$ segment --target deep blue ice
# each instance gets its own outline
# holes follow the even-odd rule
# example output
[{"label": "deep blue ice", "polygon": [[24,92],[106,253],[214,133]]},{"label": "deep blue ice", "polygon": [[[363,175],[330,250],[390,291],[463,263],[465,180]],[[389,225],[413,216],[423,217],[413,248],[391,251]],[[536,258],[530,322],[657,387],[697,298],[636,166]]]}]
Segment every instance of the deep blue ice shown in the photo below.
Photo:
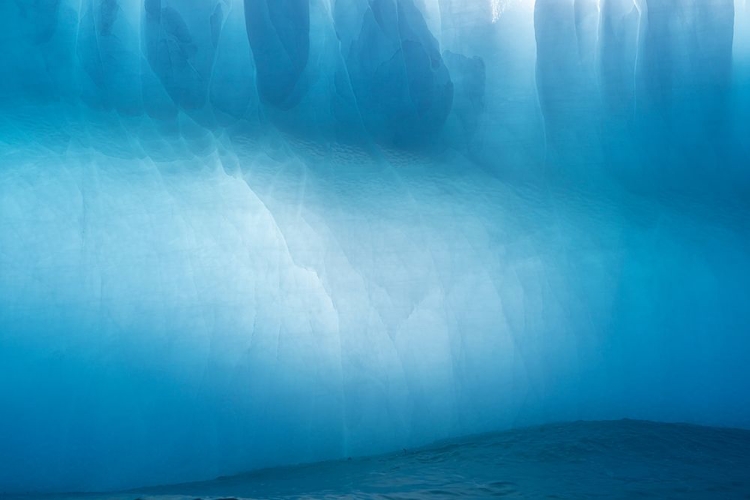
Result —
[{"label": "deep blue ice", "polygon": [[[466,436],[558,422],[634,419],[750,430],[750,4],[745,0],[114,0],[1,0],[0,5],[0,493],[98,492],[205,480],[262,468],[376,455]],[[717,481],[749,463],[743,458],[715,470]],[[641,467],[673,462],[647,453]],[[726,451],[748,443],[729,437]]]}]

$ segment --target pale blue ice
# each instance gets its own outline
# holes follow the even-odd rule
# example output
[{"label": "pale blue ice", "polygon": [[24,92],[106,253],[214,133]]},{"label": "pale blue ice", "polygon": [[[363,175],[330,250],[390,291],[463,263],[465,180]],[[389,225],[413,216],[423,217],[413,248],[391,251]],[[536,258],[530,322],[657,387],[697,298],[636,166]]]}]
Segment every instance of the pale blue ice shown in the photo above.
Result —
[{"label": "pale blue ice", "polygon": [[750,4],[743,0],[120,0],[1,0],[0,5],[0,493],[96,491],[210,479],[263,467],[379,454],[472,434],[553,422],[626,418],[750,428]]}]

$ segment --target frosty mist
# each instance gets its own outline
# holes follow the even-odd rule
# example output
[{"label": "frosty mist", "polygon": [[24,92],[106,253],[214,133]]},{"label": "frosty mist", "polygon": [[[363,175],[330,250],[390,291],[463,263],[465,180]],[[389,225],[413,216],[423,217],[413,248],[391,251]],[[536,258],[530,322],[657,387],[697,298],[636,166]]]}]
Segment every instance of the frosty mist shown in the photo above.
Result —
[{"label": "frosty mist", "polygon": [[258,467],[390,451],[447,437],[549,421],[628,417],[750,427],[750,165],[750,6],[743,0],[72,0],[3,0],[0,11],[0,492],[109,489],[208,478]]}]

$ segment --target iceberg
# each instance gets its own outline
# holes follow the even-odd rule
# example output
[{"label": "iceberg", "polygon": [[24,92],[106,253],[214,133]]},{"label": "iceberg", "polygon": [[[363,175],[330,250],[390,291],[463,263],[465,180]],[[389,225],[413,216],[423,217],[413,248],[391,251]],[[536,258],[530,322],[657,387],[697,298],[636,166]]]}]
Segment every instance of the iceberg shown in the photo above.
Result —
[{"label": "iceberg", "polygon": [[0,384],[0,493],[103,491],[209,479],[252,469],[386,453],[462,436],[554,422],[629,418],[750,429],[750,5],[744,0],[10,0],[0,3]]}]

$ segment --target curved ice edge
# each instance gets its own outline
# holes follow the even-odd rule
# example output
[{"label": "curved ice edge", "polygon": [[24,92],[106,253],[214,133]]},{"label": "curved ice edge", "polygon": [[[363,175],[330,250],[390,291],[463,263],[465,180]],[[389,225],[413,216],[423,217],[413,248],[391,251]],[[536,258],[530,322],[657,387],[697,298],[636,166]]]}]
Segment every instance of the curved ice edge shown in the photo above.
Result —
[{"label": "curved ice edge", "polygon": [[7,497],[21,499],[154,500],[272,498],[372,498],[387,495],[391,498],[437,498],[467,495],[473,498],[509,495],[528,497],[555,495],[559,498],[585,498],[603,494],[615,498],[646,494],[663,497],[698,498],[747,498],[750,493],[750,480],[745,472],[750,469],[750,430],[626,419],[618,420],[562,422],[438,441],[430,445],[389,454],[261,469],[206,481],[143,488],[113,493],[77,493]]}]

